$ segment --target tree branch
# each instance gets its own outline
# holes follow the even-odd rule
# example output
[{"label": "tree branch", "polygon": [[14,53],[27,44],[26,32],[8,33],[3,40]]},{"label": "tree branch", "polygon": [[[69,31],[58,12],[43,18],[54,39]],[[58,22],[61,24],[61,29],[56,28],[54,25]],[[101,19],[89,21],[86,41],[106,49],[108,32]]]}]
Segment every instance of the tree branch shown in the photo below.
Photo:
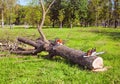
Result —
[{"label": "tree branch", "polygon": [[45,8],[42,0],[40,0],[41,5],[42,9],[43,12],[41,13],[45,13]]},{"label": "tree branch", "polygon": [[38,32],[39,32],[43,41],[47,44],[49,44],[49,42],[44,34],[42,30],[42,26],[43,27],[46,15],[52,5],[55,1],[55,0],[52,1],[48,7],[46,11],[45,8],[43,1],[44,0],[39,0],[42,8],[42,19],[40,23],[38,28]]},{"label": "tree branch", "polygon": [[47,13],[53,4],[56,0],[53,0],[49,5],[46,11],[44,12]]},{"label": "tree branch", "polygon": [[49,42],[46,38],[42,30],[43,24],[44,26],[45,16],[46,16],[44,4],[42,0],[39,0],[42,8],[42,19],[40,23],[38,29],[39,34],[40,32],[41,38],[44,42],[49,43]]}]

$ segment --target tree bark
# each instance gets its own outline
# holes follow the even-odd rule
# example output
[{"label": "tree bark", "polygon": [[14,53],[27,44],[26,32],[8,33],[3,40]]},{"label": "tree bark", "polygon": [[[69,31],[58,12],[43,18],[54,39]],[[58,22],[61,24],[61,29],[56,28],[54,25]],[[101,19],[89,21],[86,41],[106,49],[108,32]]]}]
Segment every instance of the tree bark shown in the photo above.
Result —
[{"label": "tree bark", "polygon": [[45,20],[45,14],[43,13],[42,19],[41,23],[38,28],[38,32],[39,32],[41,37],[44,42],[49,43],[49,42],[46,38],[42,30],[43,25]]},{"label": "tree bark", "polygon": [[54,29],[55,25],[55,20],[53,20],[52,22],[52,26]]},{"label": "tree bark", "polygon": [[73,28],[73,25],[71,21],[70,24],[70,28]]},{"label": "tree bark", "polygon": [[4,9],[2,9],[2,15],[1,13],[2,16],[1,27],[4,28]]},{"label": "tree bark", "polygon": [[49,5],[47,9],[45,10],[44,2],[41,0],[39,0],[42,8],[42,19],[40,23],[38,29],[39,34],[40,33],[42,39],[45,43],[49,44],[49,42],[44,34],[42,30],[43,24],[44,26],[45,17],[50,8],[55,1],[55,0],[52,1]]},{"label": "tree bark", "polygon": [[55,56],[60,56],[72,62],[84,67],[84,68],[93,69],[99,69],[103,68],[103,59],[101,57],[95,56],[83,57],[85,56],[85,52],[81,51],[82,50],[77,50],[67,47],[63,45],[59,46],[55,46],[53,47],[53,51],[48,53],[51,54],[47,57],[50,58],[51,58]]},{"label": "tree bark", "polygon": [[117,10],[118,4],[118,0],[114,0],[114,28],[117,28],[118,24],[117,18],[118,18]]},{"label": "tree bark", "polygon": [[18,42],[19,41],[32,46],[36,48],[32,50],[28,50],[20,49],[20,48],[15,50],[11,50],[11,53],[20,54],[28,55],[32,54],[33,55],[37,55],[37,53],[40,53],[42,51],[47,51],[49,53],[48,56],[45,57],[50,59],[54,57],[55,56],[60,56],[68,60],[73,63],[75,63],[79,65],[85,67],[83,68],[87,68],[91,70],[94,69],[102,69],[103,67],[103,59],[100,57],[96,56],[92,56],[86,57],[86,55],[85,57],[86,53],[80,50],[76,50],[63,45],[59,45],[53,44],[55,43],[51,41],[49,46],[46,48],[48,49],[44,48],[44,46],[46,43],[44,42],[40,39],[39,38],[36,42],[26,39],[22,38],[18,38]]},{"label": "tree bark", "polygon": [[63,26],[62,21],[60,21],[60,28],[64,27]]},{"label": "tree bark", "polygon": [[98,11],[96,11],[96,15],[95,26],[98,27]]},{"label": "tree bark", "polygon": [[32,49],[33,50],[26,50],[20,47],[18,47],[15,51],[14,49],[9,51],[12,53],[19,54],[27,55],[31,55],[29,54],[33,55],[37,55],[35,54],[42,52],[40,51],[45,51],[44,44],[44,42],[43,41],[39,39],[35,42],[31,40],[27,40],[29,39],[19,37],[17,40],[20,42],[30,45],[36,48]]},{"label": "tree bark", "polygon": [[28,39],[19,37],[20,38],[17,38],[18,41],[24,43],[35,47],[36,49],[38,46],[38,44],[33,41],[29,40]]}]

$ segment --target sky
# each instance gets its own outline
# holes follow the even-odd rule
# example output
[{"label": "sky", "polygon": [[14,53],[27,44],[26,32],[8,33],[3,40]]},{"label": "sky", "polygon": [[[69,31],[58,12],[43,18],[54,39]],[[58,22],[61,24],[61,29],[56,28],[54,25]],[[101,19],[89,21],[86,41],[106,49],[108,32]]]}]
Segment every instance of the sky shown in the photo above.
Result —
[{"label": "sky", "polygon": [[[22,5],[26,5],[27,4],[27,0],[19,0],[19,3]],[[111,0],[113,4],[114,4],[113,0]]]},{"label": "sky", "polygon": [[22,5],[26,5],[27,3],[27,1],[25,0],[19,0],[19,3]]}]

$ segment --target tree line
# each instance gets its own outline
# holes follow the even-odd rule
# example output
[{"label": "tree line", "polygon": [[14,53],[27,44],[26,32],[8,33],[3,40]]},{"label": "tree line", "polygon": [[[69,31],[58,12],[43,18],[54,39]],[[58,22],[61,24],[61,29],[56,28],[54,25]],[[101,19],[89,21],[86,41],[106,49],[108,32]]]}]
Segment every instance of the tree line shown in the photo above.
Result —
[{"label": "tree line", "polygon": [[[85,27],[90,26],[94,26],[99,27],[97,26],[111,27],[118,28],[116,27],[120,26],[120,0],[56,0],[53,5],[50,9],[46,16],[45,23],[44,25],[47,26],[58,27],[62,28],[63,27],[67,27],[71,28],[74,26],[83,26]],[[4,27],[4,24],[10,25],[11,26],[13,24],[17,25],[21,25],[26,24],[38,27],[42,17],[42,8],[38,1],[36,0],[30,0],[30,3],[24,6],[19,4],[18,0],[0,0],[0,12],[1,26]],[[46,3],[50,1],[51,0],[43,0],[47,2]]]}]

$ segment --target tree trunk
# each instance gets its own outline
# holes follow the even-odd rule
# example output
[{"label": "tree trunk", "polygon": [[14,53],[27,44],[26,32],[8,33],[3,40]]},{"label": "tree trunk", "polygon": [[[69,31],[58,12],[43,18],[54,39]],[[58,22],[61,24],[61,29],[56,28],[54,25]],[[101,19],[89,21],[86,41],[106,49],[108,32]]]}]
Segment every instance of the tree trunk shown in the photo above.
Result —
[{"label": "tree trunk", "polygon": [[112,3],[111,0],[109,0],[109,5],[108,12],[109,10],[108,14],[107,27],[111,27],[110,22],[111,24],[112,13],[112,9],[111,11],[112,7]]},{"label": "tree trunk", "polygon": [[61,29],[63,25],[61,21],[60,23],[60,27]]},{"label": "tree trunk", "polygon": [[114,28],[117,28],[118,24],[117,20],[115,20],[114,23]]},{"label": "tree trunk", "polygon": [[73,28],[73,25],[71,21],[70,24],[70,28]]},{"label": "tree trunk", "polygon": [[53,29],[55,26],[55,21],[53,19],[52,24]]},{"label": "tree trunk", "polygon": [[76,50],[63,45],[57,45],[51,42],[50,41],[50,45],[46,48],[48,49],[44,48],[44,46],[46,43],[44,42],[40,39],[39,38],[36,42],[26,39],[22,38],[18,38],[18,41],[23,42],[23,43],[31,45],[32,46],[36,48],[32,50],[28,50],[20,49],[20,48],[15,50],[11,50],[11,53],[19,54],[30,55],[28,54],[37,55],[35,54],[42,52],[40,51],[45,51],[49,52],[49,55],[45,57],[49,58],[49,59],[54,57],[55,56],[60,56],[68,60],[73,63],[75,63],[85,68],[92,69],[90,70],[95,69],[102,69],[103,67],[103,59],[101,57],[95,56],[90,56],[86,57],[86,55],[85,57],[86,53],[80,50]]},{"label": "tree trunk", "polygon": [[118,22],[117,20],[118,16],[117,10],[118,6],[118,0],[114,0],[114,28],[117,28]]},{"label": "tree trunk", "polygon": [[96,11],[96,15],[95,26],[98,27],[98,11]]},{"label": "tree trunk", "polygon": [[53,47],[53,51],[52,52],[48,52],[51,54],[47,57],[50,58],[51,58],[55,56],[60,56],[74,63],[79,64],[79,65],[85,67],[83,68],[94,69],[99,69],[103,68],[103,59],[101,57],[95,56],[84,57],[85,54],[86,53],[80,50],[75,50],[71,48],[67,47],[63,45],[59,46],[55,46]]},{"label": "tree trunk", "polygon": [[2,8],[2,15],[1,13],[2,17],[2,20],[1,27],[4,28],[4,12]]}]

